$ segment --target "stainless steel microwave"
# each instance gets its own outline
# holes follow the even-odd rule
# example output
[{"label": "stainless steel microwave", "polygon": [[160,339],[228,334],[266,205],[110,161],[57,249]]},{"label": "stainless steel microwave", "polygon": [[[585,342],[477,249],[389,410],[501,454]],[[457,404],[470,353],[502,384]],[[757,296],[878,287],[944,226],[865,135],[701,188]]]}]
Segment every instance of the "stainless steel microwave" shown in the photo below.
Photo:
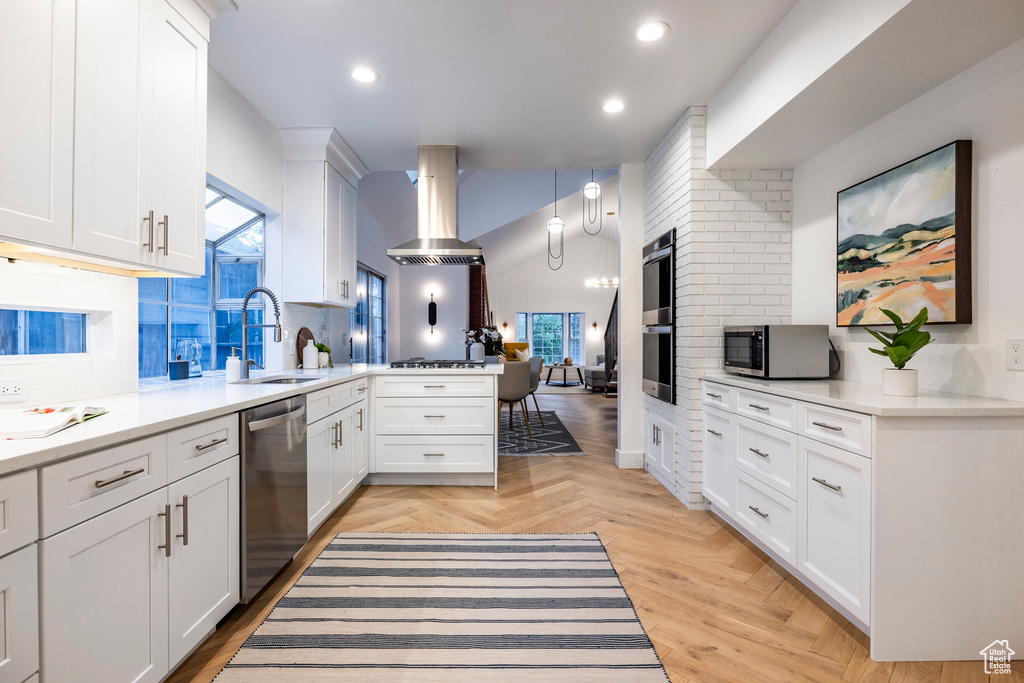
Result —
[{"label": "stainless steel microwave", "polygon": [[772,325],[754,326],[728,326],[724,328],[724,363],[723,368],[726,372],[768,379],[806,379],[827,378],[829,374],[829,348],[828,325]]}]

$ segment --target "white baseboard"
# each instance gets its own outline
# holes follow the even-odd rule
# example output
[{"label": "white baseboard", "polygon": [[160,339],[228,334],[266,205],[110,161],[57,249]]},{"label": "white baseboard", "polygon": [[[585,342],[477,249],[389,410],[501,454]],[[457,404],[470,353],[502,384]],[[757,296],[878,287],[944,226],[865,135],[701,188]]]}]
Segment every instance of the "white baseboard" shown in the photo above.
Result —
[{"label": "white baseboard", "polygon": [[617,448],[615,452],[615,463],[618,468],[629,469],[644,469],[644,453],[641,451],[629,452],[631,451],[622,451]]}]

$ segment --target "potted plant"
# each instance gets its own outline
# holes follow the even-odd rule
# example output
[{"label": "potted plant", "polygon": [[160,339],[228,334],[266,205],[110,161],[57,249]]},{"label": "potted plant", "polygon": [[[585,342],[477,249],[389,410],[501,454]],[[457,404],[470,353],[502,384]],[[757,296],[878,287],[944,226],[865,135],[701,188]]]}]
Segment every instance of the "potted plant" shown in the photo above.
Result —
[{"label": "potted plant", "polygon": [[501,334],[496,327],[484,327],[471,333],[474,342],[482,343],[484,348],[484,353],[486,357],[496,357],[505,355],[505,350]]},{"label": "potted plant", "polygon": [[917,396],[918,380],[917,370],[905,368],[906,364],[925,346],[932,341],[930,333],[920,329],[928,319],[928,308],[924,308],[906,325],[899,316],[891,310],[881,309],[882,313],[891,319],[896,327],[896,331],[891,333],[869,329],[866,330],[882,343],[882,349],[870,348],[870,352],[888,357],[895,367],[882,369],[882,393],[886,395],[910,397]]},{"label": "potted plant", "polygon": [[320,368],[327,367],[334,368],[331,356],[331,350],[329,346],[323,343],[314,343],[318,351],[318,364]]}]

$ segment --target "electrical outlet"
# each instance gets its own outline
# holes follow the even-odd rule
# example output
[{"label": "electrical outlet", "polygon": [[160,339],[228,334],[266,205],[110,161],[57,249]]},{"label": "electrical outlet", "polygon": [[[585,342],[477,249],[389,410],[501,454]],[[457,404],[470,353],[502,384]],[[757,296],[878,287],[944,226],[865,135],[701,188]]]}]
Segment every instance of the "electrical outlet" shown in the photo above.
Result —
[{"label": "electrical outlet", "polygon": [[1007,369],[1020,371],[1024,369],[1024,339],[1007,339],[1006,359]]},{"label": "electrical outlet", "polygon": [[11,399],[21,395],[25,386],[25,379],[10,378],[8,379],[0,379],[0,400]]}]

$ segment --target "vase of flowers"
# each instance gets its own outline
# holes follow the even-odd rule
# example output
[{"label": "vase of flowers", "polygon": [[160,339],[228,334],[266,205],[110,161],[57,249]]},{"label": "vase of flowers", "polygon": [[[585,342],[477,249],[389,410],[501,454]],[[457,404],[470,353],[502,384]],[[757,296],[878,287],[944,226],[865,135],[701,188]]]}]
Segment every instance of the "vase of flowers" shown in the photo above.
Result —
[{"label": "vase of flowers", "polygon": [[490,357],[505,356],[505,350],[501,334],[496,327],[484,327],[471,331],[468,336],[471,343],[479,343],[483,344],[484,350],[484,355]]}]

